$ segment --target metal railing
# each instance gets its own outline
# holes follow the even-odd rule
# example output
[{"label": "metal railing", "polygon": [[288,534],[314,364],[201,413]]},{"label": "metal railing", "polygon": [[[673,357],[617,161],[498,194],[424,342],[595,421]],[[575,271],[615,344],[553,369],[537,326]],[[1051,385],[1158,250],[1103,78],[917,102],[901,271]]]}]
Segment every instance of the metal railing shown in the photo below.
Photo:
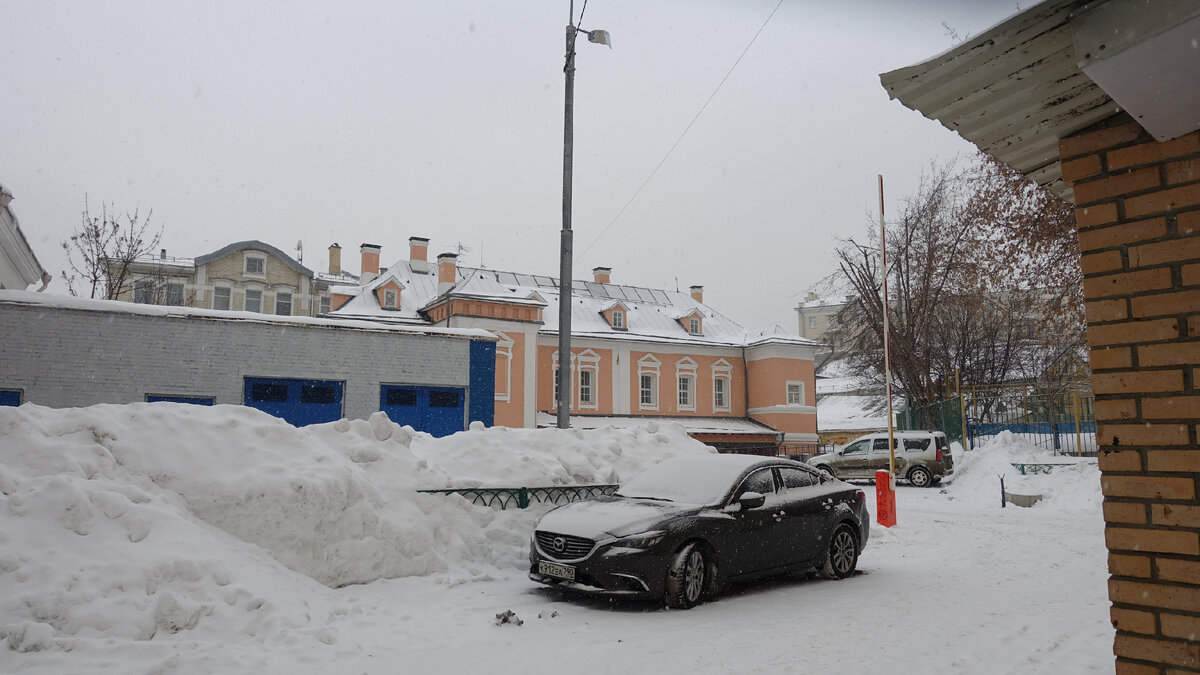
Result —
[{"label": "metal railing", "polygon": [[579,486],[524,487],[436,489],[417,490],[421,493],[434,494],[453,494],[461,496],[474,504],[505,510],[509,508],[526,509],[533,503],[546,504],[563,504],[582,500],[596,496],[611,494],[618,489],[619,485],[585,485]]},{"label": "metal railing", "polygon": [[[908,410],[900,416],[900,427],[908,429],[930,429],[944,431],[950,439],[965,443],[964,434],[972,447],[1006,430],[1055,454],[1074,455],[1094,455],[1096,451],[1096,426],[1093,409],[1093,396],[1090,392],[1077,390],[1046,393],[1020,387],[966,388],[962,398],[955,397],[923,407]],[[963,427],[964,417],[966,421],[965,435]]]}]

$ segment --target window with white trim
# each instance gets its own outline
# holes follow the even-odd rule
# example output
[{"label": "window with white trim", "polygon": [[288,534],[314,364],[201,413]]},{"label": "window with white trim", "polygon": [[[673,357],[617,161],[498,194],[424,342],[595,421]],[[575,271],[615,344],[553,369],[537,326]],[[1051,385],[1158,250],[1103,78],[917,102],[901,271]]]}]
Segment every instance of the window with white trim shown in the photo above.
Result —
[{"label": "window with white trim", "polygon": [[678,405],[680,410],[694,410],[694,400],[692,394],[692,389],[694,378],[690,376],[680,376],[677,378],[678,384]]},{"label": "window with white trim", "polygon": [[717,360],[712,366],[713,396],[713,407],[715,412],[730,412],[730,406],[732,365],[723,358]]},{"label": "window with white trim", "polygon": [[331,300],[329,296],[324,296],[320,298],[319,312],[323,314],[328,313],[331,307]]},{"label": "window with white trim", "polygon": [[594,396],[594,370],[584,368],[579,371],[579,402],[581,407],[595,403]]},{"label": "window with white trim", "polygon": [[689,320],[689,333],[694,335],[698,335],[701,333],[700,324],[700,319],[697,317],[691,317]]},{"label": "window with white trim", "polygon": [[614,310],[612,314],[612,327],[616,329],[621,329],[625,328],[625,313],[620,310]]},{"label": "window with white trim", "polygon": [[695,388],[697,364],[693,359],[686,357],[675,363],[677,390],[677,410],[682,411],[695,411],[696,407],[695,400]]},{"label": "window with white trim", "polygon": [[260,313],[262,312],[262,291],[249,289],[245,291],[244,307],[244,311]]},{"label": "window with white trim", "polygon": [[817,325],[817,320],[815,316],[811,317],[809,317],[809,328],[815,329]]},{"label": "window with white trim", "polygon": [[393,309],[397,308],[397,293],[395,289],[385,289],[383,293],[384,299],[384,308]]},{"label": "window with white trim", "polygon": [[213,290],[212,308],[218,310],[227,310],[231,309],[231,289],[227,287],[215,287]]},{"label": "window with white trim", "polygon": [[292,294],[285,292],[276,292],[275,315],[290,316],[292,313]]},{"label": "window with white trim", "polygon": [[598,392],[597,392],[600,356],[594,350],[588,349],[574,356],[572,360],[578,382],[577,395],[577,407],[584,409],[597,409],[598,405]]},{"label": "window with white trim", "polygon": [[788,405],[804,405],[804,382],[787,382],[787,388],[786,392]]},{"label": "window with white trim", "polygon": [[722,377],[717,377],[713,379],[714,387],[714,409],[720,411],[729,409],[728,396],[728,378]]},{"label": "window with white trim", "polygon": [[640,376],[640,406],[645,407],[656,406],[656,375],[647,373]]},{"label": "window with white trim", "polygon": [[499,339],[496,346],[495,392],[494,400],[506,402],[510,400],[510,390],[512,355],[512,349],[515,343],[507,334],[500,332],[495,333]]},{"label": "window with white trim", "polygon": [[265,277],[266,258],[260,255],[246,253],[244,259],[244,273],[246,276]]},{"label": "window with white trim", "polygon": [[645,410],[658,411],[658,385],[661,362],[651,354],[647,354],[638,360],[639,399],[638,410]]}]

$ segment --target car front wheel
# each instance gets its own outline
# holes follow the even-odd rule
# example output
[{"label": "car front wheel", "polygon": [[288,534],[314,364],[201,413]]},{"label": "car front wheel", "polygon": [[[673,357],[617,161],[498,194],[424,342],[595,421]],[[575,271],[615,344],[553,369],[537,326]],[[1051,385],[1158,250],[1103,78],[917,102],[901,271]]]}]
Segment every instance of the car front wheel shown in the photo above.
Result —
[{"label": "car front wheel", "polygon": [[913,485],[917,487],[931,487],[933,484],[932,474],[928,470],[923,467],[915,467],[908,473],[908,478]]},{"label": "car front wheel", "polygon": [[835,530],[830,542],[825,564],[822,571],[825,576],[834,579],[841,579],[852,575],[855,571],[859,554],[858,540],[850,526],[843,524]]},{"label": "car front wheel", "polygon": [[708,569],[704,554],[695,542],[683,547],[673,555],[668,571],[666,583],[666,606],[676,609],[688,609],[700,603],[706,585]]}]

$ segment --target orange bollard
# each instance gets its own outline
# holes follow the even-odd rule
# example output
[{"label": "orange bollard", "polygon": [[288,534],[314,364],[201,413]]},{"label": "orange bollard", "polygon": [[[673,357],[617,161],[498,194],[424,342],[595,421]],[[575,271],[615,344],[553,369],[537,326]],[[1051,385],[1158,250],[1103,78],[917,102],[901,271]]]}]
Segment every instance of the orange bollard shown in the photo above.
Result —
[{"label": "orange bollard", "polygon": [[889,470],[881,469],[876,471],[875,477],[877,505],[877,522],[884,527],[891,527],[897,524],[896,511],[895,486],[895,477]]}]

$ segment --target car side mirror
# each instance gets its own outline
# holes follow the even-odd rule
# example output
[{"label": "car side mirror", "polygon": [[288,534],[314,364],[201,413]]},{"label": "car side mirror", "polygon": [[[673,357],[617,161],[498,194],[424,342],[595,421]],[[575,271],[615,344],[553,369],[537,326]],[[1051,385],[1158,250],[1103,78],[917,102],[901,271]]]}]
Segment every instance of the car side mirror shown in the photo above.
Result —
[{"label": "car side mirror", "polygon": [[761,507],[765,504],[766,497],[762,493],[754,492],[746,492],[739,498],[738,502],[741,504],[742,510],[748,510]]}]

